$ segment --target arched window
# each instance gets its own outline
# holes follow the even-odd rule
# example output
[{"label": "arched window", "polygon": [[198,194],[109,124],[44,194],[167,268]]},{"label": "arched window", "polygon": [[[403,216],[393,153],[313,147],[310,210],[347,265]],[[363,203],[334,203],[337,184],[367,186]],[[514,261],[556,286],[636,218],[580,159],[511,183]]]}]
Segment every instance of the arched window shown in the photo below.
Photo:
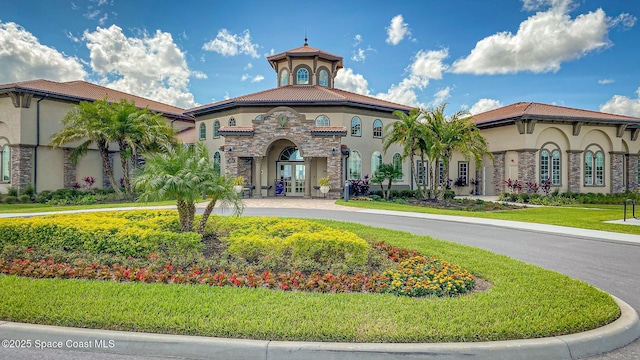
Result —
[{"label": "arched window", "polygon": [[362,175],[362,159],[360,154],[357,150],[353,150],[349,157],[349,179],[356,180],[361,179]]},{"label": "arched window", "polygon": [[325,115],[319,115],[316,119],[316,126],[330,126],[330,119]]},{"label": "arched window", "polygon": [[281,153],[279,159],[279,161],[304,161],[303,156],[302,158],[298,149],[292,146],[289,147],[285,148]]},{"label": "arched window", "polygon": [[400,154],[398,153],[394,153],[392,160],[392,163],[395,169],[398,170],[399,174],[396,178],[396,180],[402,180],[403,176],[402,175],[402,158]]},{"label": "arched window", "polygon": [[230,125],[228,126],[236,126],[236,122],[235,118],[231,117],[229,120],[228,124]]},{"label": "arched window", "polygon": [[561,156],[560,151],[555,144],[550,143],[544,145],[540,152],[540,176],[539,180],[540,184],[544,183],[548,178],[551,182],[551,185],[556,186],[561,186]]},{"label": "arched window", "polygon": [[353,117],[351,123],[351,136],[361,136],[361,121],[359,117]]},{"label": "arched window", "polygon": [[201,123],[199,127],[199,140],[205,140],[206,138],[206,125],[203,123]]},{"label": "arched window", "polygon": [[287,69],[283,69],[280,75],[280,86],[285,86],[289,85],[289,73]]},{"label": "arched window", "polygon": [[4,145],[0,150],[1,165],[0,172],[0,182],[6,183],[10,182],[11,160],[11,153],[9,145]]},{"label": "arched window", "polygon": [[372,177],[377,173],[379,168],[383,161],[382,155],[380,152],[376,151],[372,154],[371,161],[371,171]]},{"label": "arched window", "polygon": [[309,72],[307,69],[303,68],[297,71],[297,84],[309,84]]},{"label": "arched window", "polygon": [[213,134],[214,138],[218,138],[220,136],[219,133],[220,124],[219,120],[215,120],[214,123],[213,130]]},{"label": "arched window", "polygon": [[382,138],[382,134],[383,128],[382,121],[378,119],[375,119],[373,123],[373,137],[376,138]]},{"label": "arched window", "polygon": [[214,170],[219,174],[221,171],[221,157],[220,152],[216,151],[214,154],[213,158],[213,162]]},{"label": "arched window", "polygon": [[318,83],[319,85],[324,87],[328,87],[329,83],[328,71],[324,70],[324,69],[320,71],[319,76]]},{"label": "arched window", "polygon": [[604,153],[598,146],[593,146],[592,149],[587,150],[584,155],[584,186],[604,186]]}]

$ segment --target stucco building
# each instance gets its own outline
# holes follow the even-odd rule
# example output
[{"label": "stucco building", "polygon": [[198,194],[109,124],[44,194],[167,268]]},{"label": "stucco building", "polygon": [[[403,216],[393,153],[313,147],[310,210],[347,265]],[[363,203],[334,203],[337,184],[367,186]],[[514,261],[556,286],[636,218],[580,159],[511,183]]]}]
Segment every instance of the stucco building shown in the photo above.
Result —
[{"label": "stucco building", "polygon": [[[6,192],[8,188],[33,185],[37,191],[71,187],[85,176],[94,176],[103,187],[108,185],[99,155],[94,148],[76,165],[69,161],[70,150],[74,145],[56,149],[49,146],[50,136],[61,128],[61,120],[75,103],[106,98],[113,103],[125,98],[164,115],[184,142],[202,141],[208,146],[214,159],[226,173],[245,178],[245,185],[255,197],[276,196],[275,181],[284,181],[287,196],[322,196],[317,189],[319,178],[328,177],[332,186],[331,197],[339,196],[347,179],[358,179],[371,174],[383,163],[392,164],[402,170],[403,176],[394,182],[394,188],[409,189],[426,180],[425,171],[429,164],[416,163],[419,173],[417,180],[412,177],[408,159],[402,159],[399,145],[391,146],[385,154],[381,151],[384,128],[398,119],[393,111],[409,112],[410,107],[334,88],[334,79],[343,66],[343,57],[309,46],[306,42],[303,46],[266,57],[274,72],[275,88],[189,109],[183,109],[82,81],[60,83],[42,80],[0,85],[0,192]],[[562,191],[613,193],[637,188],[639,183],[640,118],[534,103],[518,103],[473,116],[473,121],[487,140],[494,159],[478,166],[454,153],[447,175],[441,172],[441,179],[461,180],[454,189],[458,194],[476,193],[491,195],[505,191],[505,179],[540,182],[550,178],[553,188]],[[121,176],[119,166],[114,166],[116,179]]]}]

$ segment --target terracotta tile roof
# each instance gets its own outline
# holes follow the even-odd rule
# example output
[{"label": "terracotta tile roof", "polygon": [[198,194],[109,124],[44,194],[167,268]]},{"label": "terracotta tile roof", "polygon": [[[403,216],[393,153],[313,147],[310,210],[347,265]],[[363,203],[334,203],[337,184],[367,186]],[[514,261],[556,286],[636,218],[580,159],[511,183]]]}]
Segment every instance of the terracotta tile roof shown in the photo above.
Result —
[{"label": "terracotta tile roof", "polygon": [[338,55],[333,54],[310,46],[306,44],[302,46],[276,54],[268,56],[267,59],[271,64],[274,61],[280,60],[289,56],[301,57],[302,56],[308,56],[312,57],[316,55],[322,58],[339,61],[339,68],[342,68],[342,63],[343,57]]},{"label": "terracotta tile roof", "polygon": [[253,134],[254,130],[255,129],[251,126],[223,126],[218,129],[219,133],[224,133],[229,134],[233,133],[242,134]]},{"label": "terracotta tile roof", "polygon": [[315,126],[311,131],[312,133],[316,132],[317,133],[345,133],[347,132],[347,128],[343,126]]},{"label": "terracotta tile roof", "polygon": [[103,99],[106,95],[108,101],[115,102],[125,99],[135,102],[136,106],[141,107],[147,107],[151,110],[187,120],[189,118],[184,115],[185,110],[181,108],[126,93],[116,90],[83,81],[58,82],[41,79],[0,85],[0,90],[33,92],[39,94],[69,98],[80,101]]},{"label": "terracotta tile roof", "polygon": [[399,110],[404,111],[409,111],[411,107],[371,97],[333,88],[328,88],[316,85],[288,85],[242,96],[194,108],[187,110],[186,114],[199,114],[216,111],[237,106],[252,106],[269,105],[273,106],[282,105],[286,106],[305,105],[344,105],[365,108],[371,108],[389,111]]},{"label": "terracotta tile roof", "polygon": [[545,119],[563,121],[583,121],[606,122],[622,122],[626,123],[633,122],[640,122],[640,118],[621,115],[611,114],[587,110],[571,108],[561,106],[544,104],[532,102],[521,102],[475,115],[470,120],[478,125],[480,125],[518,119]]}]

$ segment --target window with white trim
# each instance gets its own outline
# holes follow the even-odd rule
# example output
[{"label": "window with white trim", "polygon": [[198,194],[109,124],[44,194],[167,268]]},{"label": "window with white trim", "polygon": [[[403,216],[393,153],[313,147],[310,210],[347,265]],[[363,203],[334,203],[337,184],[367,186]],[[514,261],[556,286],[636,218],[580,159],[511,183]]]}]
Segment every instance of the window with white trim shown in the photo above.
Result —
[{"label": "window with white trim", "polygon": [[213,129],[213,134],[214,138],[219,138],[220,135],[219,134],[220,123],[219,120],[215,120],[214,122]]},{"label": "window with white trim", "polygon": [[9,183],[11,180],[11,151],[8,144],[0,148],[1,167],[0,168],[0,182],[5,183]]},{"label": "window with white trim", "polygon": [[349,159],[349,179],[354,180],[361,179],[362,175],[362,159],[360,153],[356,150],[352,150]]},{"label": "window with white trim", "polygon": [[351,123],[351,136],[361,136],[361,121],[359,117],[353,117]]},{"label": "window with white trim", "polygon": [[417,176],[416,183],[419,185],[428,185],[428,163],[427,161],[417,160],[416,163],[416,168]]},{"label": "window with white trim", "polygon": [[230,125],[228,126],[236,126],[236,122],[235,118],[231,117],[229,120],[228,124]]},{"label": "window with white trim", "polygon": [[605,184],[604,179],[604,153],[600,147],[596,145],[589,147],[587,151],[585,151],[584,158],[584,186],[602,186]]},{"label": "window with white trim", "polygon": [[325,87],[327,87],[329,82],[328,72],[324,69],[320,71],[319,76],[319,85]]},{"label": "window with white trim", "polygon": [[394,153],[392,160],[392,163],[394,167],[399,173],[399,175],[394,179],[397,180],[401,180],[403,179],[402,168],[402,156],[398,153]]},{"label": "window with white trim", "polygon": [[461,185],[464,186],[468,186],[469,182],[469,173],[468,162],[464,161],[460,161],[459,163],[458,161],[458,174],[457,179],[461,180]]},{"label": "window with white trim", "polygon": [[382,122],[380,119],[376,119],[373,123],[373,137],[376,138],[382,138],[383,126]]},{"label": "window with white trim", "polygon": [[287,69],[283,69],[280,75],[280,86],[285,86],[289,85],[289,72]]},{"label": "window with white trim", "polygon": [[297,84],[309,84],[309,72],[306,68],[302,68],[297,71]]},{"label": "window with white trim", "polygon": [[379,168],[382,164],[383,163],[383,159],[382,155],[379,151],[375,151],[372,155],[371,160],[371,170],[372,178],[377,173]]},{"label": "window with white trim", "polygon": [[315,122],[317,123],[314,125],[319,126],[330,126],[330,119],[325,115],[320,115],[316,118]]},{"label": "window with white trim", "polygon": [[205,140],[206,138],[206,125],[203,123],[201,123],[199,127],[199,140]]}]

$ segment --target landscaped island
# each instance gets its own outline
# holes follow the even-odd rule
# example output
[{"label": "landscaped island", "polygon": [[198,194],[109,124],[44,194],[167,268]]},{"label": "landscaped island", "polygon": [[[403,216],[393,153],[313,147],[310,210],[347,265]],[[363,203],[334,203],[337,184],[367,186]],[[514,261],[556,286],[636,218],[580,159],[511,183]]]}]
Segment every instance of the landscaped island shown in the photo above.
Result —
[{"label": "landscaped island", "polygon": [[588,285],[565,276],[482,250],[401,232],[330,221],[241,217],[212,217],[203,236],[192,232],[181,233],[177,215],[172,211],[132,211],[66,215],[0,220],[0,272],[11,275],[0,275],[0,320],[110,329],[261,339],[367,342],[421,342],[502,340],[560,335],[595,328],[615,320],[620,312],[612,298]]}]

